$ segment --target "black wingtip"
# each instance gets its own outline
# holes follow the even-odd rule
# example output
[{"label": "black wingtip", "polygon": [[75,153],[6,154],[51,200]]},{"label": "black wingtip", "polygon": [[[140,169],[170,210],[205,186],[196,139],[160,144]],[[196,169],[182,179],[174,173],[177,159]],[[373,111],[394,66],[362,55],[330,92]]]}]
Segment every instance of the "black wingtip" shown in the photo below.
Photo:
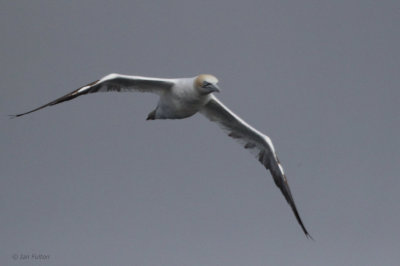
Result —
[{"label": "black wingtip", "polygon": [[310,235],[305,227],[302,222],[300,224],[306,237],[311,240],[314,241],[315,241],[313,237]]},{"label": "black wingtip", "polygon": [[293,205],[290,204],[297,220],[303,231],[307,238],[312,240],[315,241],[313,238],[308,232],[306,228],[303,223],[302,219],[301,219],[296,207],[294,203],[294,202],[293,200]]},{"label": "black wingtip", "polygon": [[316,241],[314,239],[308,232],[304,227],[303,230],[308,240],[309,239],[313,241]]},{"label": "black wingtip", "polygon": [[37,108],[33,110],[27,112],[14,115],[9,115],[9,118],[12,119],[23,116],[30,113],[34,112],[44,107],[39,107],[41,108]]},{"label": "black wingtip", "polygon": [[9,119],[13,119],[18,117],[21,115],[8,115]]}]

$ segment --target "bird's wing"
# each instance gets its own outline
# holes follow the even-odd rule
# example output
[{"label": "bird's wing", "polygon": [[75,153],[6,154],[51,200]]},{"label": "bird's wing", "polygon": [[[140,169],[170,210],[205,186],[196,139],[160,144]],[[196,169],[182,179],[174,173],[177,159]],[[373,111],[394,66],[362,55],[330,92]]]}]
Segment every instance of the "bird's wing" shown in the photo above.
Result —
[{"label": "bird's wing", "polygon": [[151,92],[156,93],[161,93],[164,91],[168,90],[175,84],[175,80],[171,79],[149,78],[148,77],[132,76],[116,74],[110,74],[100,79],[90,83],[67,94],[51,102],[27,112],[11,116],[14,117],[18,117],[37,111],[46,107],[58,104],[65,101],[68,101],[82,95],[90,93],[102,92],[115,91],[119,92],[130,91]]},{"label": "bird's wing", "polygon": [[292,195],[285,175],[282,167],[277,156],[273,145],[269,137],[256,130],[231,111],[214,96],[212,95],[209,101],[200,112],[212,121],[217,123],[229,136],[235,139],[244,146],[245,149],[249,149],[265,167],[265,168],[270,170],[275,183],[281,191],[292,209],[297,220],[307,237],[311,237],[307,231],[302,221],[298,212]]}]

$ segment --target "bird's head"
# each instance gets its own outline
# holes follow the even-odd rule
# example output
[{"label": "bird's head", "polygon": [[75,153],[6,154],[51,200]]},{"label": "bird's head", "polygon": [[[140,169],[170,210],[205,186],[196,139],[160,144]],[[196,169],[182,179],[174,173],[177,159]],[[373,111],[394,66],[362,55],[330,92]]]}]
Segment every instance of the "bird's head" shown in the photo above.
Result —
[{"label": "bird's head", "polygon": [[201,94],[206,95],[215,92],[220,92],[220,90],[217,84],[218,83],[218,79],[215,76],[207,74],[201,74],[196,77],[194,81],[194,86],[200,93]]}]

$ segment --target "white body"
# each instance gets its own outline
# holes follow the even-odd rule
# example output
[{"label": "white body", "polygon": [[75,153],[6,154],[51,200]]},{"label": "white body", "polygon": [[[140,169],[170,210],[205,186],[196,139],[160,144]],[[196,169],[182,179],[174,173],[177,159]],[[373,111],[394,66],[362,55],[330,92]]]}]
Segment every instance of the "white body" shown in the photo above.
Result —
[{"label": "white body", "polygon": [[254,154],[259,161],[265,168],[270,170],[276,185],[280,188],[285,198],[291,207],[297,220],[307,237],[310,237],[299,215],[282,167],[277,156],[272,142],[269,137],[256,130],[235,114],[217,99],[212,93],[220,91],[217,85],[218,80],[213,75],[201,75],[191,78],[167,79],[136,76],[131,76],[116,74],[111,74],[78,89],[49,103],[27,112],[15,116],[18,117],[62,102],[67,101],[82,95],[99,92],[114,91],[122,92],[127,91],[154,92],[160,96],[159,101],[156,107],[148,116],[147,120],[164,119],[180,119],[189,117],[199,112],[212,121],[217,123],[229,136],[235,139]]},{"label": "white body", "polygon": [[210,97],[210,94],[202,95],[197,91],[193,85],[195,78],[184,78],[174,80],[175,85],[171,89],[160,94],[160,98],[157,106],[155,115],[155,119],[180,119],[184,118],[189,117],[197,113],[208,101]]}]

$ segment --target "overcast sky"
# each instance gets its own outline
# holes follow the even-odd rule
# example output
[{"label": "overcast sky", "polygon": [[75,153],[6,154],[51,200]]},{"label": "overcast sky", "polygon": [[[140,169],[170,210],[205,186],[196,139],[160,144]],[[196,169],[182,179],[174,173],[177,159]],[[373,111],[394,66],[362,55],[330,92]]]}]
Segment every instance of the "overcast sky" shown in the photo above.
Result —
[{"label": "overcast sky", "polygon": [[[400,258],[400,151],[400,1],[204,1],[4,1],[0,2],[0,122],[2,126],[0,142],[0,265],[24,265],[217,265],[398,265]],[[217,97],[250,124],[271,137],[283,165],[300,214],[315,242],[306,238],[284,198],[269,174],[255,158],[201,115],[178,121],[145,121],[146,116],[156,105],[157,97],[151,94],[113,93],[85,96],[18,119],[9,119],[7,115],[23,112],[52,100],[111,72],[158,77],[191,77],[201,73],[212,73],[219,78],[222,92]],[[30,254],[49,255],[47,259],[33,259]],[[19,255],[31,256],[24,261]]]}]

